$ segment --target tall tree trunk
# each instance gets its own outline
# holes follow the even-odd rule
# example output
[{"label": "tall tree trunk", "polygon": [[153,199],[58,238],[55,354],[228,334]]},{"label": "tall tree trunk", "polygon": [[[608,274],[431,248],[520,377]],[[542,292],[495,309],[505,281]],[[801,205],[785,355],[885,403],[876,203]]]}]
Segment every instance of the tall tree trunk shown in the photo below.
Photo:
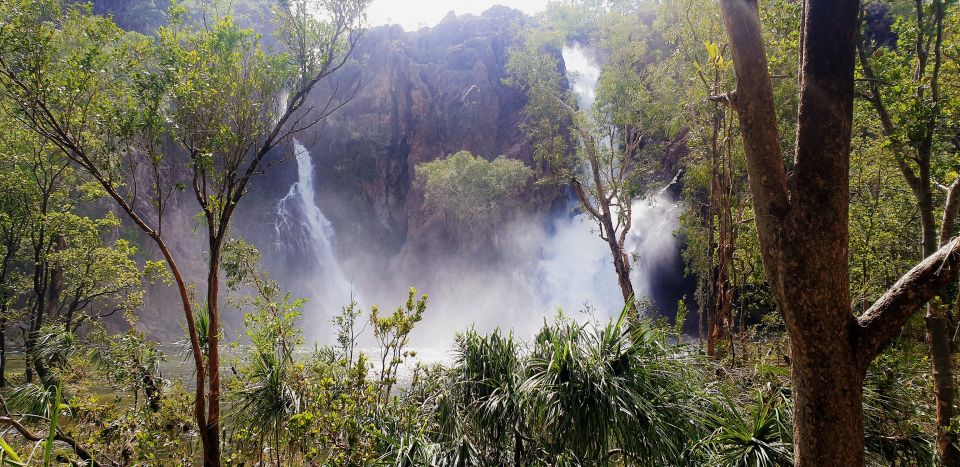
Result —
[{"label": "tall tree trunk", "polygon": [[0,388],[6,387],[7,352],[7,324],[8,322],[6,314],[8,310],[7,299],[5,296],[4,301],[0,306]]},{"label": "tall tree trunk", "polygon": [[[45,279],[43,287],[45,297],[43,301],[38,304],[32,331],[32,339],[25,364],[34,368],[43,386],[47,388],[57,384],[47,367],[45,362],[36,355],[36,343],[45,318],[52,317],[58,312],[59,304],[64,285],[63,270],[62,266],[57,264],[51,268],[45,257],[43,262],[45,270],[42,275]],[[66,242],[62,236],[57,235],[52,238],[54,252],[60,252],[66,249]]]},{"label": "tall tree trunk", "polygon": [[733,307],[733,292],[731,272],[734,259],[734,229],[732,211],[731,211],[729,178],[723,173],[725,169],[722,165],[715,181],[717,202],[718,208],[715,212],[719,221],[717,225],[717,241],[715,246],[717,263],[714,270],[714,286],[712,303],[714,307],[712,313],[713,317],[711,321],[712,326],[710,343],[714,345],[708,345],[708,355],[715,355],[714,346],[716,342],[721,342],[732,337]]},{"label": "tall tree trunk", "polygon": [[[62,265],[56,263],[50,271],[49,278],[49,284],[46,289],[47,289],[46,309],[44,311],[45,317],[54,318],[59,314],[60,302],[64,287],[64,273]],[[63,236],[58,235],[53,239],[54,245],[54,252],[61,252],[65,250],[67,246]]]},{"label": "tall tree trunk", "polygon": [[[47,267],[43,253],[46,246],[46,231],[42,223],[37,233],[37,238],[33,240],[33,272],[32,277],[34,302],[29,312],[26,327],[26,337],[24,343],[24,370],[26,382],[33,383],[33,369],[31,362],[39,326],[38,320],[42,318],[45,307],[47,278]],[[41,206],[41,213],[45,212],[45,202]]]},{"label": "tall tree trunk", "polygon": [[707,313],[701,313],[701,317],[705,318],[701,324],[701,338],[705,334],[707,342],[707,355],[711,356],[715,354],[714,328],[716,301],[716,284],[717,272],[714,266],[715,251],[714,214],[714,203],[713,196],[711,193],[706,216],[706,226],[708,234],[708,248],[706,263],[708,267],[706,283],[703,293],[705,302],[702,308]]},{"label": "tall tree trunk", "polygon": [[948,242],[905,274],[859,317],[853,316],[849,299],[848,244],[849,158],[853,93],[853,66],[859,5],[858,0],[805,0],[802,19],[800,73],[800,105],[797,117],[796,161],[790,187],[786,183],[772,94],[756,0],[721,0],[725,28],[730,39],[738,88],[726,99],[738,113],[766,278],[786,322],[790,337],[794,406],[795,463],[799,466],[862,466],[864,462],[862,380],[872,360],[894,339],[908,320],[957,278],[960,261],[960,238]]},{"label": "tall tree trunk", "polygon": [[[953,347],[950,332],[951,327],[945,306],[935,306],[928,304],[924,318],[927,343],[930,351],[934,387],[935,411],[937,430],[936,445],[941,464],[945,466],[960,466],[960,452],[957,447],[955,437],[951,429],[955,398],[955,382],[952,359]],[[922,243],[924,258],[936,252],[929,246],[938,244],[937,234],[928,223],[934,216],[929,174],[929,170],[921,170],[921,179],[926,181],[926,194],[918,199],[922,224],[921,231],[923,239]],[[941,229],[949,228],[948,222],[942,222]],[[944,231],[940,237],[949,237],[949,232]],[[948,217],[945,212],[944,221]]]},{"label": "tall tree trunk", "polygon": [[932,361],[937,429],[937,450],[942,466],[953,466],[958,465],[957,449],[950,427],[953,415],[953,403],[955,395],[955,386],[952,368],[952,354],[949,323],[942,308],[929,306],[925,319],[928,342]]},{"label": "tall tree trunk", "polygon": [[218,467],[220,463],[220,429],[219,425],[220,413],[220,380],[219,357],[219,331],[220,327],[219,300],[219,274],[222,245],[222,239],[212,236],[210,240],[210,256],[208,276],[207,299],[209,319],[208,338],[208,370],[209,386],[207,423],[206,427],[208,442],[204,447],[205,465],[209,467]]},{"label": "tall tree trunk", "polygon": [[7,317],[6,319],[7,308],[6,297],[3,297],[4,302],[0,303],[0,388],[6,387],[6,366],[7,358],[6,354],[7,346],[7,337],[6,333],[7,325]]},{"label": "tall tree trunk", "polygon": [[786,182],[770,78],[756,0],[721,0],[725,28],[730,39],[738,89],[728,99],[739,115],[766,276],[789,331],[794,403],[795,463],[799,466],[863,466],[862,382],[865,372],[854,346],[856,321],[850,312],[848,263],[848,191],[850,134],[852,122],[854,45],[859,7],[858,0],[809,0],[805,3],[801,37],[801,74],[795,171],[791,191]]},{"label": "tall tree trunk", "polygon": [[[209,443],[206,416],[206,399],[205,395],[206,371],[204,363],[204,352],[201,346],[189,290],[178,265],[162,237],[151,229],[135,214],[126,205],[121,203],[127,213],[144,231],[148,232],[161,252],[172,274],[180,296],[182,307],[187,325],[187,329],[191,344],[191,353],[193,354],[195,374],[195,386],[194,415],[206,463],[207,447]],[[120,203],[123,198],[115,195],[114,198]],[[113,195],[116,193],[107,191]]]},{"label": "tall tree trunk", "polygon": [[[706,264],[708,269],[703,309],[706,310],[705,330],[707,342],[707,355],[711,356],[715,355],[717,318],[716,311],[718,302],[716,293],[719,271],[714,265],[717,247],[715,227],[716,223],[716,215],[719,196],[718,182],[720,158],[720,144],[719,140],[721,127],[720,109],[716,108],[713,115],[711,128],[710,165],[711,180],[706,207],[705,221],[707,232],[707,255]],[[716,82],[710,92],[717,93]]]}]

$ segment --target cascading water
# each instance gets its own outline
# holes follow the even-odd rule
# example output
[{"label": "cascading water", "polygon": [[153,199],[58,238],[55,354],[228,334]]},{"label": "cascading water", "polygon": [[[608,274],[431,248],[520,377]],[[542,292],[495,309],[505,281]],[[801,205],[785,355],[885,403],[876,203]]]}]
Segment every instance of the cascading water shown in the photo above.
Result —
[{"label": "cascading water", "polygon": [[316,204],[313,163],[310,155],[306,148],[298,142],[294,141],[294,148],[297,165],[297,181],[291,185],[287,193],[277,204],[275,228],[280,252],[289,260],[305,261],[310,270],[308,288],[310,301],[307,306],[309,311],[331,312],[350,302],[352,294],[352,286],[341,268],[333,249],[334,230],[331,223]]},{"label": "cascading water", "polygon": [[[568,311],[581,309],[587,304],[603,315],[616,313],[623,304],[608,245],[598,236],[596,223],[586,214],[560,216],[553,220],[553,234],[548,237],[543,246],[539,263],[539,300],[542,306],[559,306]],[[632,200],[631,229],[625,242],[632,261],[631,279],[638,297],[655,298],[662,311],[672,310],[676,303],[663,303],[658,288],[658,272],[676,261],[678,246],[673,233],[679,224],[677,207],[666,192],[648,198]],[[590,109],[595,101],[597,83],[600,76],[600,68],[590,58],[585,48],[578,43],[562,49],[570,87],[580,109]],[[580,203],[571,197],[568,204],[572,211]]]},{"label": "cascading water", "polygon": [[567,73],[568,82],[580,109],[591,109],[596,99],[596,89],[600,76],[600,67],[595,64],[588,55],[587,51],[579,42],[570,46],[564,47],[561,51]]},{"label": "cascading water", "polygon": [[[295,295],[309,299],[303,322],[306,336],[321,341],[330,341],[329,317],[350,301],[352,288],[338,258],[363,277],[379,277],[378,281],[366,281],[356,284],[368,305],[396,303],[397,295],[412,286],[430,294],[430,308],[415,332],[413,343],[422,350],[433,349],[442,355],[456,332],[472,326],[483,332],[497,327],[515,330],[518,336],[531,336],[542,323],[543,317],[558,306],[570,314],[589,308],[600,319],[617,314],[623,304],[608,245],[597,235],[597,226],[587,215],[574,213],[578,202],[571,197],[564,213],[549,217],[531,216],[505,226],[495,269],[464,266],[455,258],[435,257],[431,271],[408,271],[380,261],[366,264],[365,251],[346,251],[341,259],[335,253],[334,228],[315,202],[315,184],[312,160],[305,147],[295,142],[298,178],[277,205],[275,227],[278,240],[279,266]],[[678,225],[677,209],[668,192],[632,201],[632,227],[626,241],[633,265],[631,276],[637,296],[654,298],[661,312],[670,313],[676,304],[676,277],[682,276],[682,263],[679,259],[678,243],[673,234]],[[581,110],[593,108],[600,71],[585,47],[575,46],[562,49],[571,89]]]}]

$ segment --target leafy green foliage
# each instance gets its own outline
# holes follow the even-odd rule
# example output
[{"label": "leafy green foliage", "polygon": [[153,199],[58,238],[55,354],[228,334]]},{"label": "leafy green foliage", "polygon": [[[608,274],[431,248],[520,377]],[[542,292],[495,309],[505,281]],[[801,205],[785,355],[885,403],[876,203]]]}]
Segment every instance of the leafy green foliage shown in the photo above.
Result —
[{"label": "leafy green foliage", "polygon": [[745,408],[738,406],[727,396],[716,402],[706,417],[708,425],[714,431],[703,440],[701,445],[706,452],[710,465],[738,467],[771,467],[792,465],[792,429],[789,413],[789,406],[783,398],[776,394],[765,398],[760,395],[755,403]]},{"label": "leafy green foliage", "polygon": [[406,349],[410,339],[410,335],[417,322],[421,321],[427,305],[428,296],[424,294],[417,299],[415,288],[410,288],[405,305],[396,308],[392,314],[382,316],[377,306],[372,307],[369,318],[373,334],[380,346],[381,360],[379,385],[382,390],[381,398],[384,402],[389,399],[393,387],[396,383],[399,368],[406,358],[415,356],[415,352]]},{"label": "leafy green foliage", "polygon": [[[198,462],[198,433],[190,406],[198,400],[174,375],[162,375],[164,352],[138,326],[144,279],[172,285],[173,260],[151,262],[142,241],[165,238],[171,201],[192,190],[198,203],[197,225],[222,242],[204,253],[220,257],[229,304],[244,314],[244,333],[223,366],[226,417],[220,421],[226,463],[293,465],[788,465],[792,461],[789,370],[783,328],[764,278],[738,127],[721,101],[734,87],[730,54],[715,1],[695,0],[647,3],[632,0],[551,2],[543,14],[522,26],[506,60],[507,83],[526,93],[526,133],[534,140],[535,169],[503,156],[490,160],[463,151],[415,166],[425,203],[474,240],[507,214],[505,205],[526,189],[531,178],[578,188],[582,210],[621,229],[602,233],[613,240],[628,232],[629,202],[659,186],[664,155],[683,153],[682,235],[689,272],[702,280],[699,302],[684,300],[673,329],[642,321],[580,322],[559,314],[528,342],[508,331],[459,333],[450,363],[411,366],[413,332],[424,316],[428,300],[411,289],[406,302],[387,315],[374,306],[367,318],[353,300],[333,319],[338,346],[306,348],[299,324],[305,302],[289,294],[259,266],[260,253],[251,245],[229,239],[231,214],[254,176],[282,160],[276,144],[330,114],[304,114],[310,88],[345,64],[363,26],[366,0],[284,0],[273,3],[272,24],[249,25],[243,13],[266,11],[261,0],[210,6],[202,24],[193,20],[198,2],[98,1],[92,6],[60,0],[7,0],[0,7],[0,323],[5,349],[28,346],[27,366],[41,381],[10,375],[1,398],[10,415],[39,434],[34,445],[15,435],[0,439],[0,465],[76,461],[79,455],[53,439],[60,430],[110,465],[186,465]],[[947,1],[939,95],[932,95],[934,63],[919,50],[935,39],[935,27],[918,26],[909,3],[884,1],[893,42],[866,42],[856,87],[861,96],[882,95],[891,119],[886,123],[867,100],[856,102],[850,173],[850,285],[855,310],[864,310],[921,256],[913,188],[897,171],[929,172],[931,183],[949,186],[958,177],[957,109],[958,6]],[[936,435],[929,363],[917,319],[868,370],[864,383],[866,455],[871,464],[932,465]],[[791,168],[795,129],[800,2],[777,0],[760,5],[785,161]],[[701,359],[681,323],[710,292],[722,217],[736,232],[728,242],[737,333],[724,359]],[[562,71],[560,49],[575,42],[587,46],[601,70],[593,105],[580,109]],[[210,356],[212,337],[222,337],[216,307],[193,306],[201,364]],[[106,194],[144,234],[139,239],[102,204]],[[358,345],[370,335],[381,348],[371,359]],[[933,157],[927,168],[915,156],[928,140]],[[929,19],[935,4],[920,1],[920,12]],[[106,7],[117,13],[114,21],[95,14]],[[946,197],[934,189],[932,203],[942,207]],[[191,305],[195,286],[181,284]],[[866,80],[864,64],[871,65],[877,76]]]},{"label": "leafy green foliage", "polygon": [[425,204],[437,210],[445,217],[452,220],[459,229],[466,232],[486,232],[483,226],[496,222],[499,215],[512,197],[516,196],[527,184],[534,172],[521,161],[500,156],[491,161],[473,155],[467,151],[461,151],[448,156],[419,164],[415,167],[417,184],[424,190]]}]

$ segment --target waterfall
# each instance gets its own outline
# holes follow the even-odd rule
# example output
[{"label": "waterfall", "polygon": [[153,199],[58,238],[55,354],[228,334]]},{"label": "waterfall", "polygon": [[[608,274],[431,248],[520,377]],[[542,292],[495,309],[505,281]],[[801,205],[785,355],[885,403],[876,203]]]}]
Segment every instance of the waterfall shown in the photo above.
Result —
[{"label": "waterfall", "polygon": [[596,89],[600,76],[600,69],[588,55],[586,49],[578,43],[565,47],[561,51],[571,89],[580,109],[586,110],[592,107],[596,98]]},{"label": "waterfall", "polygon": [[[541,305],[559,306],[568,311],[582,310],[585,304],[604,314],[616,314],[623,304],[608,245],[598,236],[598,226],[588,214],[560,215],[552,221],[552,233],[542,247],[538,268]],[[673,234],[679,225],[678,207],[666,192],[662,192],[651,197],[634,199],[632,203],[631,228],[625,243],[632,261],[631,280],[638,298],[659,298],[667,296],[660,288],[661,275],[665,269],[676,270],[679,244]],[[595,100],[600,68],[590,57],[585,48],[579,44],[563,47],[562,55],[566,64],[567,78],[579,108],[589,112]],[[674,299],[672,296],[658,301],[657,305],[662,312],[672,312],[677,303],[658,303]],[[579,201],[571,197],[568,203],[571,210],[579,206]]]},{"label": "waterfall", "polygon": [[338,261],[333,248],[334,231],[331,223],[316,204],[313,163],[310,155],[306,148],[298,142],[294,140],[294,148],[297,165],[297,181],[291,185],[287,193],[277,204],[275,228],[277,236],[279,249],[286,260],[305,263],[310,270],[305,278],[307,287],[310,288],[308,310],[333,311],[348,303],[351,298],[352,288]]}]

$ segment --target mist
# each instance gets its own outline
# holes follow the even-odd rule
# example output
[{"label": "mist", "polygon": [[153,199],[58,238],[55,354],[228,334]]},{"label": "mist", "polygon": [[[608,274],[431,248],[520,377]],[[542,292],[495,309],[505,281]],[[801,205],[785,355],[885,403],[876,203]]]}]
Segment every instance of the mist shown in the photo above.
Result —
[{"label": "mist", "polygon": [[[577,319],[605,319],[617,315],[624,306],[608,245],[599,237],[597,225],[588,216],[577,211],[578,202],[569,196],[560,208],[551,212],[521,213],[501,226],[489,241],[489,249],[482,251],[453,251],[418,259],[416,268],[402,255],[392,258],[377,257],[359,249],[336,248],[337,231],[316,204],[312,159],[306,149],[296,142],[297,179],[277,205],[275,229],[279,265],[293,266],[282,274],[285,284],[291,284],[295,293],[308,299],[302,322],[308,342],[331,343],[335,339],[330,321],[352,298],[365,311],[376,304],[386,313],[404,302],[410,286],[430,295],[427,311],[412,336],[413,345],[422,349],[447,348],[457,332],[473,327],[480,331],[509,330],[526,340],[558,309]],[[663,314],[673,314],[683,272],[675,231],[678,226],[677,207],[666,193],[632,201],[632,228],[626,240],[633,265],[631,276],[638,298],[650,298]],[[570,88],[580,108],[592,107],[601,70],[585,46],[574,44],[562,50]],[[373,345],[372,337],[366,336],[359,345]]]}]

